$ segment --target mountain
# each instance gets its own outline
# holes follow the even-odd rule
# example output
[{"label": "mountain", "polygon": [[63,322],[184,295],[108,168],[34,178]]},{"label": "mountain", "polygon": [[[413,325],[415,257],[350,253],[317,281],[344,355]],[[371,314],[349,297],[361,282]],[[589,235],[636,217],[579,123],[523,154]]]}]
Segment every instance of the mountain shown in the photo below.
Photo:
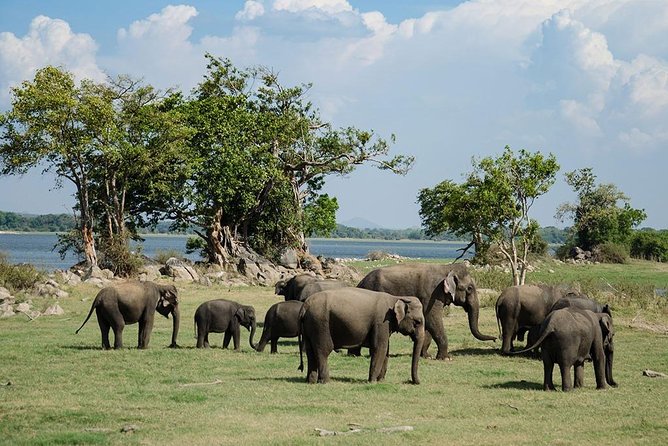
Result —
[{"label": "mountain", "polygon": [[355,217],[343,222],[338,222],[342,225],[349,227],[361,229],[381,229],[383,227],[373,222],[360,217]]}]

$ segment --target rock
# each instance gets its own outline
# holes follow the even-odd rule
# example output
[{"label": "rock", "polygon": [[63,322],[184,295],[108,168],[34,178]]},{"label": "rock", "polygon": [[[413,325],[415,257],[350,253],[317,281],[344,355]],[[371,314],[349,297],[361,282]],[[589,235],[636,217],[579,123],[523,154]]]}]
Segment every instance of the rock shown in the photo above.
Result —
[{"label": "rock", "polygon": [[45,283],[36,286],[36,293],[40,296],[63,298],[70,296],[66,291],[61,290],[56,282],[52,280],[50,280]]},{"label": "rock", "polygon": [[300,263],[303,269],[314,272],[317,276],[318,275],[322,276],[323,274],[322,266],[319,260],[314,256],[310,254],[306,254],[302,256]]},{"label": "rock", "polygon": [[257,264],[251,260],[244,258],[240,258],[238,265],[238,269],[239,273],[240,273],[248,278],[256,280],[260,280],[261,275],[261,271]]},{"label": "rock", "polygon": [[114,278],[114,274],[111,270],[107,269],[102,269],[101,272],[104,278],[110,280]]},{"label": "rock", "polygon": [[79,285],[82,281],[80,276],[71,271],[61,271],[60,274],[63,283],[69,286],[75,286]]},{"label": "rock", "polygon": [[198,281],[200,285],[211,287],[212,285],[211,279],[207,276],[205,275],[200,277]]},{"label": "rock", "polygon": [[3,301],[13,299],[13,297],[9,291],[5,288],[4,287],[0,287],[0,301]]},{"label": "rock", "polygon": [[107,280],[106,274],[97,266],[90,266],[84,273],[82,277],[83,281],[87,281],[87,280],[92,278],[103,279]]},{"label": "rock", "polygon": [[30,304],[26,302],[22,302],[16,306],[16,311],[18,312],[22,312],[26,313],[31,311],[31,306]]},{"label": "rock", "polygon": [[162,276],[161,269],[160,265],[151,264],[149,265],[145,265],[139,270],[138,279],[141,281],[154,281]]},{"label": "rock", "polygon": [[44,315],[46,316],[51,315],[61,315],[65,313],[63,309],[56,303],[57,304],[52,305],[45,310],[43,314]]},{"label": "rock", "polygon": [[107,286],[110,282],[108,279],[92,277],[85,280],[84,283],[88,284],[93,285],[99,288],[103,288]]},{"label": "rock", "polygon": [[298,268],[299,264],[299,257],[297,251],[294,249],[286,249],[281,255],[279,261],[279,265],[292,269]]},{"label": "rock", "polygon": [[0,304],[0,318],[4,318],[13,316],[16,314],[12,306],[9,302],[5,301],[4,303]]},{"label": "rock", "polygon": [[199,275],[194,268],[183,261],[173,257],[168,259],[165,265],[160,270],[161,274],[171,277],[175,280],[192,281],[199,281]]}]

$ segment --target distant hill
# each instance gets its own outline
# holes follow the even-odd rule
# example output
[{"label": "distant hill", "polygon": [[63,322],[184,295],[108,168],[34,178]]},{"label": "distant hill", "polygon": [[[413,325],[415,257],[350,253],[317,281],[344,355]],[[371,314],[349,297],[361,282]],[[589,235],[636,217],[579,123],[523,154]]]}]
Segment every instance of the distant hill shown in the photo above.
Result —
[{"label": "distant hill", "polygon": [[381,229],[381,226],[373,222],[360,217],[356,217],[340,223],[343,226],[354,228],[363,229]]}]

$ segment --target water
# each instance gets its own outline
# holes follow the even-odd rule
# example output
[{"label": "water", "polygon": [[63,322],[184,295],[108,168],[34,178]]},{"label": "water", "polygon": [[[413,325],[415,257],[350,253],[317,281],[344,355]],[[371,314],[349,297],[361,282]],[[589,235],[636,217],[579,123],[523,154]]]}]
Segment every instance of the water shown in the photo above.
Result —
[{"label": "water", "polygon": [[[346,239],[309,239],[308,243],[310,252],[315,255],[337,258],[365,258],[370,251],[381,251],[406,257],[430,259],[437,258],[456,258],[459,254],[458,249],[466,245],[462,243],[419,241],[350,240]],[[0,252],[5,255],[10,263],[29,263],[44,271],[52,271],[56,269],[67,269],[80,260],[70,253],[62,260],[58,253],[52,250],[57,241],[56,233],[0,233]],[[144,235],[144,241],[141,245],[141,252],[148,257],[154,257],[161,251],[175,251],[192,260],[199,260],[197,253],[185,255],[185,247],[188,236],[176,235]]]}]

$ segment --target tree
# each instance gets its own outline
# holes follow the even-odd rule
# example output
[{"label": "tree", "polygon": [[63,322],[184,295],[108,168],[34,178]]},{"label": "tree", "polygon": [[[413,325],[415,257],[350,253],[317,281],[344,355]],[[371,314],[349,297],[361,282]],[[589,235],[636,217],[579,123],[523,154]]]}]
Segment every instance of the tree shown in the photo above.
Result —
[{"label": "tree", "polygon": [[[575,190],[578,199],[576,203],[563,203],[557,210],[556,217],[562,221],[568,218],[572,218],[574,223],[571,229],[573,231],[574,243],[585,250],[591,250],[595,247],[607,242],[627,245],[634,228],[646,218],[644,210],[635,209],[630,206],[628,197],[613,184],[596,184],[596,177],[593,173],[591,168],[584,168],[565,173],[566,182]],[[620,202],[623,206],[619,206]]]},{"label": "tree", "polygon": [[422,189],[418,195],[422,222],[428,234],[432,235],[447,231],[451,231],[460,236],[468,235],[472,240],[466,250],[474,245],[477,257],[484,256],[490,245],[495,244],[511,267],[514,285],[525,283],[529,251],[538,236],[538,223],[529,217],[529,212],[536,199],[547,192],[554,182],[559,167],[553,154],[546,157],[539,152],[532,154],[522,149],[516,156],[507,145],[502,155],[496,158],[489,157],[473,162],[473,170],[461,185],[447,179],[433,188]]},{"label": "tree", "polygon": [[[196,232],[205,242],[209,262],[224,265],[237,255],[239,243],[244,242],[265,254],[274,254],[286,247],[306,248],[304,233],[315,220],[313,212],[332,212],[332,202],[317,198],[327,176],[332,174],[349,175],[358,165],[369,163],[397,173],[406,173],[414,159],[403,156],[388,157],[389,143],[369,132],[350,127],[337,130],[321,120],[317,111],[305,98],[309,85],[286,88],[280,84],[276,74],[265,68],[238,69],[228,60],[208,56],[207,75],[195,90],[192,98],[184,102],[183,109],[196,133],[191,140],[196,160],[191,182],[166,215],[181,225],[193,224],[204,229]],[[304,212],[309,198],[310,204],[319,203],[327,206],[311,206],[308,218]]]},{"label": "tree", "polygon": [[37,71],[33,81],[26,81],[12,90],[13,98],[12,109],[2,117],[3,134],[0,149],[0,164],[3,174],[21,174],[36,166],[55,173],[58,188],[66,180],[72,182],[76,189],[77,230],[62,239],[66,245],[79,247],[88,265],[97,265],[98,259],[95,238],[95,227],[101,228],[97,236],[104,240],[103,244],[115,250],[119,247],[127,251],[127,224],[132,226],[132,235],[137,224],[142,222],[141,215],[155,203],[154,197],[162,195],[165,188],[178,187],[175,179],[182,178],[187,156],[182,149],[189,130],[181,124],[178,116],[166,108],[161,94],[149,86],[123,76],[99,84],[85,79],[77,87],[72,74],[55,67],[46,67]]}]

